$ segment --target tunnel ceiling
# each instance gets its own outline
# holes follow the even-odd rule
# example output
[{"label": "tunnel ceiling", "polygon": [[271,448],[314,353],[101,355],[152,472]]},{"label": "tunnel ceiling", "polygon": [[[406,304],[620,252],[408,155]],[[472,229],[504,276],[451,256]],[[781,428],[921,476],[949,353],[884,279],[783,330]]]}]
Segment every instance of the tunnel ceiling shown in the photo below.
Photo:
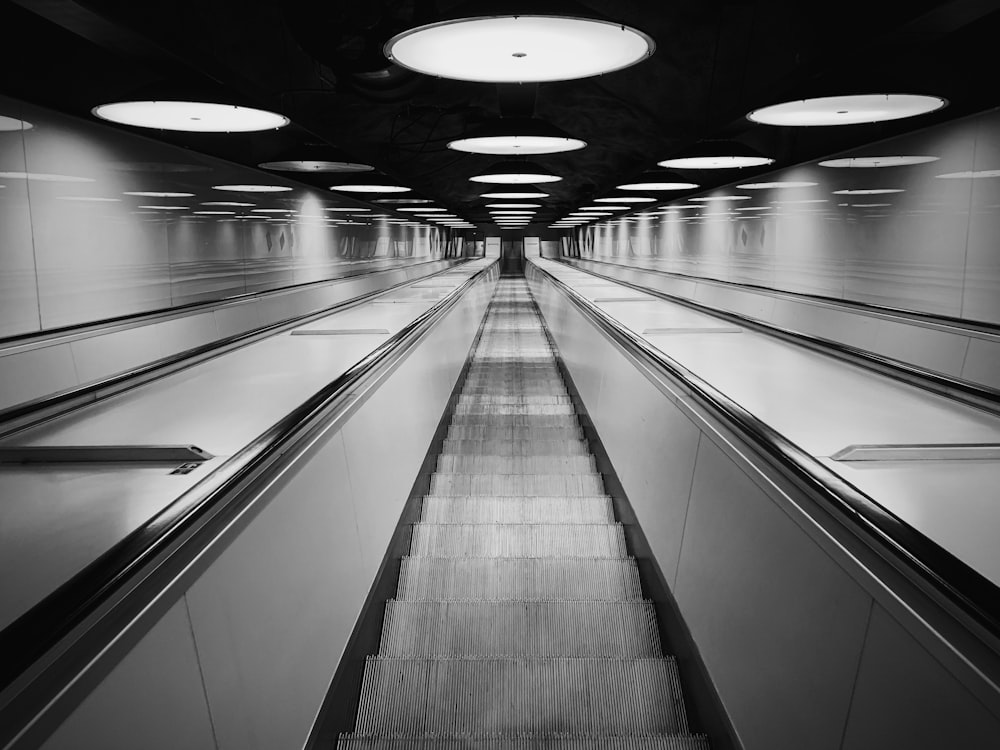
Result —
[{"label": "tunnel ceiling", "polygon": [[[400,31],[458,11],[460,4],[446,0],[199,0],[190,3],[149,0],[21,0],[0,5],[0,23],[4,29],[4,93],[85,117],[96,104],[126,98],[228,99],[284,113],[294,124],[280,131],[232,136],[155,133],[158,138],[247,165],[323,152],[374,165],[388,176],[474,221],[486,221],[482,186],[467,179],[497,159],[447,150],[446,143],[481,123],[533,107],[533,114],[588,142],[586,150],[534,158],[565,178],[547,187],[551,195],[541,219],[554,218],[606,193],[702,138],[733,138],[769,154],[781,167],[997,105],[993,48],[1000,32],[1000,3],[979,1],[884,3],[854,0],[817,4],[791,0],[668,2],[661,0],[595,0],[581,4],[596,14],[637,28],[652,36],[658,46],[652,58],[626,70],[582,80],[539,84],[537,90],[439,79],[413,73],[389,63],[381,53],[383,42]],[[841,93],[889,92],[938,94],[951,102],[943,111],[911,121],[833,128],[792,129],[755,125],[743,116],[753,108],[783,100]],[[733,180],[732,170],[692,173],[705,188]],[[336,175],[303,176],[301,181],[327,188]]]}]

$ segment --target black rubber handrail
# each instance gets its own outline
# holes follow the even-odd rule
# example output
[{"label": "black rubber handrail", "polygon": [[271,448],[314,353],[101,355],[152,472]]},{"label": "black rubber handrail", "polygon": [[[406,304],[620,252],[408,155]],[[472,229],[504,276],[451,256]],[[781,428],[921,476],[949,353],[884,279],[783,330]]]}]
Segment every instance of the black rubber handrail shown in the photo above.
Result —
[{"label": "black rubber handrail", "polygon": [[[712,307],[678,295],[647,287],[590,269],[577,268],[586,273],[668,301],[683,305],[691,309],[720,318],[782,338],[799,345],[857,363],[913,385],[935,393],[960,400],[966,404],[1000,414],[1000,390],[898,360],[837,341],[787,329],[737,313]],[[559,259],[560,263],[576,268],[570,261],[578,259]]]},{"label": "black rubber handrail", "polygon": [[[63,406],[86,400],[91,396],[100,392],[122,390],[131,380],[143,385],[146,376],[201,356],[295,324],[295,322],[353,305],[389,291],[432,277],[437,273],[418,279],[407,279],[391,286],[361,295],[323,309],[296,316],[248,331],[212,341],[104,378],[45,397],[0,410],[0,436],[4,435],[3,423],[17,422],[16,431],[25,427],[19,421],[36,414],[43,414],[48,419],[51,411]],[[252,293],[224,300],[258,297],[262,293]],[[398,269],[380,269],[369,273],[379,273]],[[198,307],[204,303],[194,303]],[[422,264],[404,267],[411,268]],[[285,287],[284,290],[298,287]]]},{"label": "black rubber handrail", "polygon": [[[393,356],[404,351],[461,299],[464,294],[498,266],[494,262],[474,275],[247,445],[203,479],[0,632],[0,728],[0,747],[19,729],[10,723],[28,722],[61,686],[50,683],[68,679],[60,664],[86,664],[92,654],[71,653],[72,645],[48,664],[41,661],[72,633],[77,644],[81,639],[78,629],[103,608],[116,606],[139,612],[160,590],[146,591],[141,584],[152,577],[151,570],[170,564],[174,569],[193,559],[209,543],[204,534],[188,537],[220,517],[233,515],[247,494],[247,483],[273,461],[296,448],[296,442],[342,397]],[[39,664],[38,673],[25,678],[26,671]],[[117,597],[132,598],[125,605]]]},{"label": "black rubber handrail", "polygon": [[601,329],[627,350],[640,352],[644,358],[683,386],[726,424],[751,439],[751,444],[847,521],[880,549],[887,551],[908,570],[913,572],[942,598],[974,621],[994,638],[1000,638],[1000,589],[984,576],[898,517],[702,378],[671,359],[543,268],[533,264],[534,271],[543,274]]}]

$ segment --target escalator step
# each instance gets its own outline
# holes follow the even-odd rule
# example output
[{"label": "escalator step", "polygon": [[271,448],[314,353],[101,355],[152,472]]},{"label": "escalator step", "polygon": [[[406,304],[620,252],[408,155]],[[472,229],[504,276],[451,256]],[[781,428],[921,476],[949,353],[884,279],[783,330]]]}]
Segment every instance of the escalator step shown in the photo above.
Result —
[{"label": "escalator step", "polygon": [[409,556],[402,559],[397,600],[459,599],[464,600],[610,600],[619,601],[642,599],[638,568],[634,559],[580,558],[450,558]]},{"label": "escalator step", "polygon": [[623,530],[619,524],[584,525],[538,524],[498,524],[492,525],[440,524],[418,523],[413,526],[411,541],[411,554],[438,557],[592,557],[621,558],[627,556]]},{"label": "escalator step", "polygon": [[525,735],[474,735],[470,734],[438,735],[396,736],[387,735],[375,736],[341,735],[337,746],[339,750],[575,750],[710,750],[706,737],[687,735],[682,736],[657,734],[624,736],[568,734],[550,735],[539,734]]},{"label": "escalator step", "polygon": [[447,432],[447,439],[476,440],[496,440],[524,442],[531,441],[581,440],[585,437],[582,427],[577,423],[558,426],[522,426],[487,424],[450,425]]},{"label": "escalator step", "polygon": [[424,498],[420,520],[426,523],[491,524],[495,523],[512,524],[536,523],[591,524],[614,523],[612,502],[608,496],[552,497],[495,497],[491,496],[463,497],[429,496]]},{"label": "escalator step", "polygon": [[565,495],[574,496],[585,495],[590,496],[604,494],[603,477],[597,473],[572,475],[566,474],[534,474],[528,475],[489,473],[476,474],[478,475],[434,472],[431,476],[429,495],[467,496],[472,495],[513,496],[550,496]]},{"label": "escalator step", "polygon": [[552,474],[597,474],[596,462],[592,456],[500,456],[486,455],[469,452],[460,454],[442,453],[438,456],[437,471],[441,473],[470,474],[514,474],[529,475]]},{"label": "escalator step", "polygon": [[387,605],[379,653],[383,657],[469,657],[473,656],[590,657],[624,658],[661,656],[655,616],[649,601],[517,601],[492,602],[474,601],[390,601]]},{"label": "escalator step", "polygon": [[588,658],[459,658],[437,659],[369,657],[366,661],[356,731],[361,734],[390,733],[600,733],[604,734],[645,733],[687,733],[687,726],[675,663],[672,658],[596,659]]},{"label": "escalator step", "polygon": [[544,456],[561,455],[591,456],[587,440],[537,440],[527,441],[501,440],[468,440],[446,439],[443,444],[443,453],[482,455]]},{"label": "escalator step", "polygon": [[452,417],[451,426],[462,426],[485,425],[493,427],[530,427],[534,428],[545,427],[575,427],[579,425],[577,418],[573,413],[563,414],[456,414]]}]

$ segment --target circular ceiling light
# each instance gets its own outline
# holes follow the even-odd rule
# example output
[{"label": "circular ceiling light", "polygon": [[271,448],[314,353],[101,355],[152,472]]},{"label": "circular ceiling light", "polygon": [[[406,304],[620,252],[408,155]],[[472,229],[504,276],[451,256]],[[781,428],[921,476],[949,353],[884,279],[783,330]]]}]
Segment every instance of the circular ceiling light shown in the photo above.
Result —
[{"label": "circular ceiling light", "polygon": [[745,184],[737,185],[737,188],[754,190],[761,189],[780,189],[815,187],[819,183],[804,181],[774,181],[772,182],[766,182]]},{"label": "circular ceiling light", "polygon": [[520,184],[547,183],[561,181],[562,177],[550,173],[542,167],[532,162],[524,160],[506,160],[494,164],[480,174],[469,178],[473,182],[496,184]]},{"label": "circular ceiling light", "polygon": [[259,163],[259,168],[277,171],[324,173],[356,173],[373,171],[374,167],[366,164],[340,161],[316,160],[284,160]]},{"label": "circular ceiling light", "polygon": [[128,101],[104,104],[93,108],[92,112],[96,117],[120,124],[165,130],[196,132],[252,132],[280,128],[290,124],[290,119],[277,113],[245,107],[208,102],[166,101]]},{"label": "circular ceiling light", "polygon": [[435,207],[403,207],[403,208],[396,209],[401,212],[430,213],[446,213],[448,209]]},{"label": "circular ceiling light", "polygon": [[694,144],[684,149],[673,158],[658,162],[659,166],[678,169],[726,169],[762,166],[772,164],[775,160],[763,155],[754,149],[739,141],[725,140],[706,140]]},{"label": "circular ceiling light", "polygon": [[842,195],[870,195],[896,193],[904,192],[904,189],[893,189],[884,188],[880,189],[846,189],[833,191],[833,194]]},{"label": "circular ceiling light", "polygon": [[620,206],[612,205],[599,205],[597,206],[585,206],[578,209],[580,211],[602,211],[625,210],[631,210],[633,207],[625,205]]},{"label": "circular ceiling light", "polygon": [[410,192],[410,188],[396,185],[355,183],[357,184],[350,184],[334,185],[328,189],[341,192],[370,193],[397,193]]},{"label": "circular ceiling light", "polygon": [[905,94],[864,94],[815,98],[781,103],[751,111],[746,117],[752,121],[763,124],[787,126],[831,126],[880,122],[906,118],[928,113],[941,109],[948,103],[945,99],[933,96]]},{"label": "circular ceiling light", "polygon": [[644,182],[640,183],[629,183],[616,186],[618,189],[644,191],[674,191],[694,189],[700,186],[696,183],[682,182]]},{"label": "circular ceiling light", "polygon": [[235,215],[235,211],[226,211],[208,210],[206,211],[194,211],[193,213],[196,215]]},{"label": "circular ceiling light", "polygon": [[0,132],[10,132],[28,130],[34,126],[29,122],[18,119],[0,115]]},{"label": "circular ceiling light", "polygon": [[25,179],[34,181],[51,182],[96,182],[92,178],[46,173],[35,173],[16,171],[5,171],[0,173],[0,178],[15,179]]},{"label": "circular ceiling light", "polygon": [[112,197],[82,196],[57,196],[58,199],[70,201],[91,202],[120,202],[121,199]]},{"label": "circular ceiling light", "polygon": [[983,170],[948,173],[935,176],[941,179],[979,179],[1000,177],[1000,169],[993,169],[991,170]]},{"label": "circular ceiling light", "polygon": [[542,204],[534,203],[491,203],[486,205],[486,208],[513,209],[528,208],[536,209],[538,208],[542,208]]},{"label": "circular ceiling light", "polygon": [[212,186],[216,190],[235,192],[259,193],[276,192],[285,192],[293,190],[293,187],[284,186],[243,184],[229,184]]},{"label": "circular ceiling light", "polygon": [[194,196],[194,193],[186,192],[177,192],[141,191],[124,191],[123,194],[126,195],[146,197],[190,197]]},{"label": "circular ceiling light", "polygon": [[690,198],[691,201],[707,202],[718,201],[749,200],[751,196],[739,195],[716,195],[714,196],[709,196]]},{"label": "circular ceiling light", "polygon": [[518,155],[522,156],[576,151],[587,146],[586,142],[572,137],[555,126],[536,118],[514,118],[506,117],[474,129],[466,137],[449,142],[448,148],[469,153],[500,155]]},{"label": "circular ceiling light", "polygon": [[458,80],[495,83],[519,83],[574,80],[623,69],[639,62],[653,53],[656,45],[648,35],[622,24],[594,19],[543,15],[506,15],[500,16],[464,18],[421,26],[393,36],[384,47],[384,53],[393,62],[405,68],[434,76]]},{"label": "circular ceiling light", "polygon": [[323,210],[331,212],[344,212],[348,213],[365,212],[369,212],[373,209],[367,208],[343,207],[324,207]]},{"label": "circular ceiling light", "polygon": [[827,160],[818,162],[819,166],[833,168],[876,168],[913,165],[927,163],[939,160],[941,157],[931,156],[875,156],[871,157],[852,157]]},{"label": "circular ceiling light", "polygon": [[185,210],[189,207],[185,206],[155,205],[141,205],[137,208],[145,209],[168,210]]},{"label": "circular ceiling light", "polygon": [[544,198],[549,197],[549,193],[541,192],[533,192],[527,191],[525,192],[494,192],[481,194],[480,197],[490,199],[523,199]]},{"label": "circular ceiling light", "polygon": [[651,197],[639,196],[616,196],[614,197],[596,198],[592,200],[596,203],[642,203],[655,202],[657,199]]}]

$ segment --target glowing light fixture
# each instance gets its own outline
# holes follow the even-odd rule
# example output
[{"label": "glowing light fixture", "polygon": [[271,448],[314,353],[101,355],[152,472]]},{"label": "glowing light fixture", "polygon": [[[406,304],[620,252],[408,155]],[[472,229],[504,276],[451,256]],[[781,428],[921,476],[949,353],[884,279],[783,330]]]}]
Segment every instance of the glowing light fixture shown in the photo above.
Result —
[{"label": "glowing light fixture", "polygon": [[141,205],[137,208],[145,209],[168,210],[186,210],[189,208],[186,206],[158,205]]},{"label": "glowing light fixture", "polygon": [[620,206],[612,205],[598,205],[596,206],[585,206],[578,209],[580,211],[603,211],[626,210],[632,209],[633,207],[625,205]]},{"label": "glowing light fixture", "polygon": [[229,184],[225,185],[217,185],[212,188],[216,190],[235,192],[260,193],[293,191],[293,187],[283,186],[267,185],[245,184]]},{"label": "glowing light fixture", "polygon": [[493,192],[481,194],[480,197],[490,199],[525,199],[544,198],[549,197],[549,193],[534,191],[526,191],[522,192]]},{"label": "glowing light fixture", "polygon": [[712,196],[697,197],[689,199],[692,201],[706,202],[721,201],[749,200],[751,196],[739,195],[714,195]]},{"label": "glowing light fixture", "polygon": [[9,132],[27,130],[31,129],[33,126],[30,122],[6,116],[0,115],[0,132]]},{"label": "glowing light fixture", "polygon": [[240,207],[251,207],[257,204],[244,202],[222,201],[211,201],[209,202],[202,202],[201,205],[206,206],[217,206]]},{"label": "glowing light fixture", "polygon": [[89,196],[57,196],[58,199],[70,201],[91,202],[120,202],[121,198]]},{"label": "glowing light fixture", "polygon": [[775,181],[771,182],[766,182],[745,184],[737,185],[737,188],[754,190],[763,189],[780,189],[803,188],[816,186],[819,183],[806,181]]},{"label": "glowing light fixture", "polygon": [[259,163],[259,168],[277,171],[320,173],[356,173],[374,171],[374,166],[361,163],[323,160],[284,160]]},{"label": "glowing light fixture", "polygon": [[643,203],[654,202],[658,199],[644,196],[613,196],[615,197],[596,198],[592,200],[596,203],[611,203],[615,204],[622,203]]},{"label": "glowing light fixture", "polygon": [[289,118],[274,112],[218,103],[177,101],[128,101],[103,104],[93,108],[92,113],[99,118],[121,124],[154,129],[195,132],[250,132],[280,128],[290,124]]},{"label": "glowing light fixture", "polygon": [[367,208],[343,207],[324,207],[323,210],[331,212],[341,212],[348,213],[365,212],[369,212],[373,209]]},{"label": "glowing light fixture", "polygon": [[754,110],[746,115],[749,120],[763,124],[787,126],[834,126],[878,122],[907,118],[936,111],[946,106],[947,101],[941,97],[907,94],[862,94],[844,96],[822,97],[786,102]]},{"label": "glowing light fixture", "polygon": [[774,159],[763,155],[741,142],[726,140],[707,140],[695,144],[681,151],[676,157],[658,162],[659,166],[677,169],[722,169],[743,168],[768,165],[773,163]]},{"label": "glowing light fixture", "polygon": [[552,174],[540,166],[525,160],[507,160],[496,163],[478,175],[468,178],[474,182],[496,184],[519,184],[548,183],[561,181],[563,177]]},{"label": "glowing light fixture", "polygon": [[234,211],[208,210],[204,211],[194,211],[193,213],[196,215],[235,215]]},{"label": "glowing light fixture", "polygon": [[833,194],[842,195],[871,195],[897,193],[904,192],[904,189],[899,189],[882,188],[878,189],[846,189],[833,191]]},{"label": "glowing light fixture", "polygon": [[433,207],[403,207],[395,210],[402,212],[427,213],[446,213],[448,209]]},{"label": "glowing light fixture", "polygon": [[468,17],[421,26],[393,36],[384,47],[385,55],[396,64],[408,69],[434,76],[458,80],[499,83],[519,83],[574,80],[619,70],[638,63],[653,53],[655,45],[651,38],[638,30],[613,22],[587,18],[550,15],[515,15],[511,14]]},{"label": "glowing light fixture", "polygon": [[533,209],[542,208],[542,204],[534,203],[491,203],[486,205],[486,208],[510,209],[533,208]]},{"label": "glowing light fixture", "polygon": [[875,156],[871,157],[854,157],[826,160],[818,162],[819,166],[831,168],[879,168],[897,166],[906,166],[927,163],[939,160],[938,156]]},{"label": "glowing light fixture", "polygon": [[469,153],[500,155],[531,155],[568,152],[581,149],[587,146],[585,141],[573,138],[554,126],[534,118],[503,118],[472,131],[468,136],[448,143],[448,148]]},{"label": "glowing light fixture", "polygon": [[353,184],[344,184],[332,186],[328,189],[340,192],[369,193],[397,193],[410,192],[410,188],[402,186],[382,184],[374,184],[357,183]]},{"label": "glowing light fixture", "polygon": [[935,176],[941,179],[974,179],[993,178],[1000,177],[1000,169],[994,169],[990,170],[983,170],[948,173]]},{"label": "glowing light fixture", "polygon": [[0,178],[13,179],[25,179],[33,181],[52,182],[94,182],[94,179],[76,176],[45,173],[33,173],[17,171],[5,171],[0,173]]},{"label": "glowing light fixture", "polygon": [[123,194],[126,195],[146,197],[190,197],[194,196],[194,193],[186,192],[169,192],[147,191],[124,191]]}]

